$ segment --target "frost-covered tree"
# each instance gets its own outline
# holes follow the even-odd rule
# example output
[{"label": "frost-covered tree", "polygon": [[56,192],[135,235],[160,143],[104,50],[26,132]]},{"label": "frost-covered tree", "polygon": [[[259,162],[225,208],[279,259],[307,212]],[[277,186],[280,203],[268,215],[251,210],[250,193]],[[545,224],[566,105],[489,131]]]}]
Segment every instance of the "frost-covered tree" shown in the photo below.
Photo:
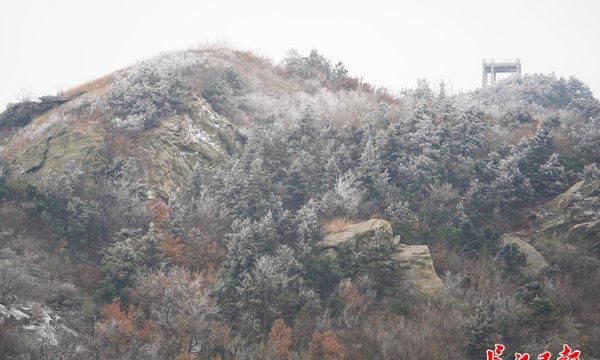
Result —
[{"label": "frost-covered tree", "polygon": [[214,285],[209,275],[202,273],[191,273],[184,269],[176,267],[164,272],[151,273],[140,279],[134,295],[137,304],[148,311],[152,320],[156,322],[165,341],[166,342],[174,341],[177,345],[177,351],[173,351],[175,356],[180,353],[190,353],[194,351],[201,354],[209,354],[211,334],[215,327],[219,309],[213,295]]},{"label": "frost-covered tree", "polygon": [[218,175],[207,179],[207,193],[215,197],[229,209],[231,215],[241,219],[246,218],[258,219],[264,216],[269,212],[278,212],[281,205],[273,191],[272,182],[273,173],[269,172],[266,167],[265,160],[261,157],[255,157],[249,164],[240,159],[233,160],[226,168],[222,168],[218,171]]},{"label": "frost-covered tree", "polygon": [[222,267],[222,290],[230,296],[233,289],[238,285],[245,273],[251,269],[256,259],[265,254],[272,252],[278,245],[280,241],[276,225],[270,212],[261,219],[253,222],[247,220],[234,222],[232,226],[232,231],[227,242],[227,254]]},{"label": "frost-covered tree", "polygon": [[520,157],[516,154],[512,154],[500,161],[497,172],[497,176],[492,182],[490,186],[496,202],[505,212],[510,212],[511,208],[528,200],[533,196],[533,189],[529,180],[521,171],[519,167]]},{"label": "frost-covered tree", "polygon": [[246,105],[245,94],[248,92],[246,84],[242,80],[239,74],[232,67],[228,67],[220,74],[206,84],[202,92],[203,97],[208,101],[217,113],[236,118],[238,110]]},{"label": "frost-covered tree", "polygon": [[536,191],[542,191],[543,174],[541,172],[541,166],[546,163],[552,154],[554,149],[553,139],[550,135],[550,128],[546,126],[543,126],[538,129],[533,137],[528,139],[523,139],[519,144],[517,148],[519,160],[518,164],[521,171],[530,181]]},{"label": "frost-covered tree", "polygon": [[584,122],[582,126],[578,126],[570,131],[577,142],[576,146],[584,158],[588,159],[592,162],[596,162],[600,161],[600,116],[588,120]]},{"label": "frost-covered tree", "polygon": [[581,178],[584,180],[589,181],[596,181],[600,180],[600,170],[597,166],[596,164],[591,164],[589,165],[584,167],[584,168],[581,174]]},{"label": "frost-covered tree", "polygon": [[449,230],[460,221],[460,217],[464,215],[457,212],[457,206],[459,206],[461,198],[457,191],[453,188],[451,184],[435,184],[431,185],[420,207],[422,214],[420,218],[424,219],[428,228],[428,232],[435,233],[444,233]]},{"label": "frost-covered tree", "polygon": [[383,191],[389,180],[389,176],[386,170],[382,166],[377,149],[373,140],[369,137],[364,145],[364,149],[356,169],[357,179],[361,183],[370,199],[376,203],[382,200],[385,195]]},{"label": "frost-covered tree", "polygon": [[106,93],[106,103],[112,125],[118,129],[135,130],[150,129],[158,126],[162,117],[173,115],[184,108],[186,99],[189,95],[189,91],[183,84],[181,73],[182,69],[165,58],[155,58],[124,70],[116,75],[114,82]]},{"label": "frost-covered tree", "polygon": [[248,328],[258,330],[260,334],[265,335],[270,328],[271,323],[277,318],[288,317],[301,309],[304,304],[314,298],[314,294],[310,291],[303,289],[302,282],[300,275],[301,265],[295,258],[293,250],[284,245],[279,248],[273,255],[264,255],[257,260],[251,270],[245,273],[241,283],[237,290],[237,306],[243,314],[244,325]]},{"label": "frost-covered tree", "polygon": [[457,124],[452,127],[451,132],[451,146],[454,153],[462,155],[474,155],[476,151],[480,149],[484,143],[484,135],[485,125],[483,121],[483,112],[476,110],[470,109],[459,116]]},{"label": "frost-covered tree", "polygon": [[124,229],[117,235],[114,243],[104,250],[104,256],[102,260],[101,270],[104,276],[103,282],[104,284],[104,296],[109,299],[117,295],[127,295],[139,277],[150,272],[162,269],[166,264],[166,259],[160,249],[160,237],[156,230],[152,226],[146,234],[140,234],[139,230]]},{"label": "frost-covered tree", "polygon": [[311,200],[305,205],[297,211],[295,221],[297,223],[298,241],[297,248],[302,254],[302,252],[306,253],[314,250],[313,246],[323,238],[322,224],[320,220],[317,208],[318,204],[314,201]]},{"label": "frost-covered tree", "polygon": [[353,173],[349,172],[338,178],[335,184],[335,187],[324,194],[321,202],[323,211],[328,217],[356,217],[359,213],[365,196],[365,192]]},{"label": "frost-covered tree", "polygon": [[546,163],[542,165],[540,169],[542,182],[541,186],[542,186],[543,191],[549,195],[556,195],[560,193],[566,189],[567,185],[567,177],[565,173],[565,169],[559,160],[559,155],[555,153],[550,157]]}]

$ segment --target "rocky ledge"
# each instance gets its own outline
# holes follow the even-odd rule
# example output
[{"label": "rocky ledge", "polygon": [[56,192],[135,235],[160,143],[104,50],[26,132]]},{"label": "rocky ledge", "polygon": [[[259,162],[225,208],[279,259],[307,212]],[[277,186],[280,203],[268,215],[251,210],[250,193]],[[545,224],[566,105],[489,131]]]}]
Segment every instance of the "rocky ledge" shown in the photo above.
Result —
[{"label": "rocky ledge", "polygon": [[[431,296],[440,291],[443,286],[441,279],[437,276],[429,249],[427,245],[408,245],[400,243],[400,236],[394,236],[391,225],[388,221],[379,219],[372,219],[347,226],[339,231],[327,234],[322,242],[321,247],[325,255],[331,258],[337,257],[342,250],[349,250],[358,254],[377,241],[380,251],[390,252],[382,257],[392,264],[379,264],[383,266],[390,265],[397,273],[398,283],[408,283],[416,292],[426,296]],[[375,262],[381,263],[379,256]]]}]

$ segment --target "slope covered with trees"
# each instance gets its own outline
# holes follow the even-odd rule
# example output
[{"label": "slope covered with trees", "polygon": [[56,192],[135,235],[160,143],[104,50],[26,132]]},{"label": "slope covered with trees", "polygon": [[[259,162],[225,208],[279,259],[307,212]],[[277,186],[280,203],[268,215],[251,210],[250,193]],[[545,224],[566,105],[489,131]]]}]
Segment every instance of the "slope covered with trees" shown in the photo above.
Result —
[{"label": "slope covered with trees", "polygon": [[[537,246],[540,241],[536,220],[542,205],[581,181],[591,185],[600,181],[600,103],[579,79],[533,74],[467,93],[448,94],[443,84],[433,88],[425,80],[395,96],[351,76],[341,62],[334,64],[315,50],[305,56],[293,51],[278,65],[249,53],[220,48],[208,48],[161,55],[60,95],[73,97],[64,104],[11,126],[1,124],[0,175],[0,277],[1,355],[9,358],[192,359],[406,359],[481,358],[494,343],[506,342],[512,351],[537,353],[569,343],[590,356],[600,356],[600,309],[596,301],[598,285],[598,255],[590,256],[582,273],[553,247],[538,246],[551,267],[538,276],[524,275],[526,257],[519,248],[501,241],[501,234],[515,233]],[[427,244],[444,287],[436,295],[421,295],[409,286],[390,286],[393,274],[385,264],[385,250],[376,245],[330,258],[322,256],[319,246],[325,235],[370,218],[387,219],[404,244]],[[49,323],[52,339],[38,331],[26,331],[13,312],[33,305],[62,317]],[[597,211],[592,200],[579,203],[584,213]]]}]

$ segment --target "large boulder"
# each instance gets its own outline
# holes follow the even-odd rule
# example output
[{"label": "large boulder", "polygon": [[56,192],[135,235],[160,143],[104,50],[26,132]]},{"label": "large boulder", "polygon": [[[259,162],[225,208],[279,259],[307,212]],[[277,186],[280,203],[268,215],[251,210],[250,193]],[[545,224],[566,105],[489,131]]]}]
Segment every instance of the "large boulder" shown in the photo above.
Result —
[{"label": "large boulder", "polygon": [[570,243],[593,247],[597,249],[600,238],[600,181],[581,181],[573,186],[564,193],[558,196],[543,206],[539,212],[536,221],[538,231],[548,236],[561,236]]},{"label": "large boulder", "polygon": [[327,234],[322,242],[325,249],[336,249],[342,247],[347,247],[356,250],[362,249],[370,240],[374,239],[375,235],[379,232],[380,236],[380,240],[387,242],[391,245],[391,240],[393,236],[392,228],[389,222],[381,219],[371,219],[366,221],[346,226],[343,231]]},{"label": "large boulder", "polygon": [[549,266],[542,254],[536,250],[533,246],[515,235],[504,235],[501,240],[502,245],[508,245],[512,244],[516,246],[520,252],[524,254],[526,258],[526,262],[522,269],[523,274],[529,277],[536,277],[549,268]]},{"label": "large boulder", "polygon": [[429,249],[427,245],[408,245],[400,244],[393,249],[392,255],[392,259],[395,260],[402,275],[405,281],[407,281],[421,294],[430,296],[436,294],[443,286],[442,280],[437,276]]},{"label": "large boulder", "polygon": [[[342,249],[348,250],[357,253],[363,252],[368,245],[378,242],[377,250],[386,252],[372,261],[379,266],[389,266],[397,270],[397,283],[407,284],[418,293],[428,296],[434,295],[442,288],[443,283],[436,273],[429,249],[426,245],[410,245],[400,244],[400,236],[394,236],[391,225],[387,221],[375,218],[355,224],[349,225],[337,232],[327,234],[320,245],[328,257],[335,258]],[[381,257],[389,259],[381,264]]]},{"label": "large boulder", "polygon": [[548,258],[549,255],[555,261],[568,258],[574,261],[596,264],[600,267],[600,181],[592,181],[586,180],[578,183],[540,208],[534,222],[535,234],[530,242]]}]

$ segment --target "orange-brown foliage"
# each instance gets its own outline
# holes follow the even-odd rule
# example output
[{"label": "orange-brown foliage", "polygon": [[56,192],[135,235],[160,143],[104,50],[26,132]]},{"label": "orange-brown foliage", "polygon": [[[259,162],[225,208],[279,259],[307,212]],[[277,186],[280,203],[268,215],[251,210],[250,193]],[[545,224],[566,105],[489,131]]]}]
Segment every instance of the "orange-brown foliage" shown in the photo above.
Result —
[{"label": "orange-brown foliage", "polygon": [[138,336],[142,338],[149,338],[153,336],[157,332],[158,328],[157,323],[152,320],[145,320],[138,331]]},{"label": "orange-brown foliage", "polygon": [[280,359],[288,359],[290,354],[289,355],[292,344],[292,329],[288,327],[283,319],[277,319],[273,324],[270,332],[268,338],[269,345],[275,350]]},{"label": "orange-brown foliage", "polygon": [[169,208],[167,205],[162,199],[158,198],[152,198],[148,203],[147,208],[153,220],[157,227],[160,227],[165,220],[169,218],[170,212]]},{"label": "orange-brown foliage", "polygon": [[101,311],[101,315],[103,323],[114,323],[119,333],[126,335],[133,335],[134,331],[134,326],[132,312],[128,312],[121,310],[120,301],[116,298],[112,303],[102,306]]},{"label": "orange-brown foliage", "polygon": [[222,245],[216,241],[212,241],[207,244],[205,255],[205,268],[209,270],[212,269],[217,269],[220,265],[226,256],[226,252]]},{"label": "orange-brown foliage", "polygon": [[101,323],[105,325],[113,325],[117,333],[110,334],[116,342],[125,342],[125,343],[134,338],[143,339],[148,339],[158,332],[158,326],[153,320],[146,320],[137,326],[134,321],[136,314],[136,308],[130,307],[128,311],[122,310],[120,302],[118,299],[114,299],[110,304],[103,305],[100,312],[101,316]]},{"label": "orange-brown foliage", "polygon": [[174,263],[180,265],[185,262],[184,249],[185,245],[181,242],[180,238],[172,235],[165,235],[161,242],[160,247],[163,253]]},{"label": "orange-brown foliage", "polygon": [[345,359],[345,351],[337,335],[331,331],[322,332],[316,331],[313,335],[312,340],[309,345],[309,357],[313,360],[341,360]]},{"label": "orange-brown foliage", "polygon": [[176,360],[193,360],[195,359],[193,355],[189,353],[185,352],[187,353],[182,353],[177,356]]}]

